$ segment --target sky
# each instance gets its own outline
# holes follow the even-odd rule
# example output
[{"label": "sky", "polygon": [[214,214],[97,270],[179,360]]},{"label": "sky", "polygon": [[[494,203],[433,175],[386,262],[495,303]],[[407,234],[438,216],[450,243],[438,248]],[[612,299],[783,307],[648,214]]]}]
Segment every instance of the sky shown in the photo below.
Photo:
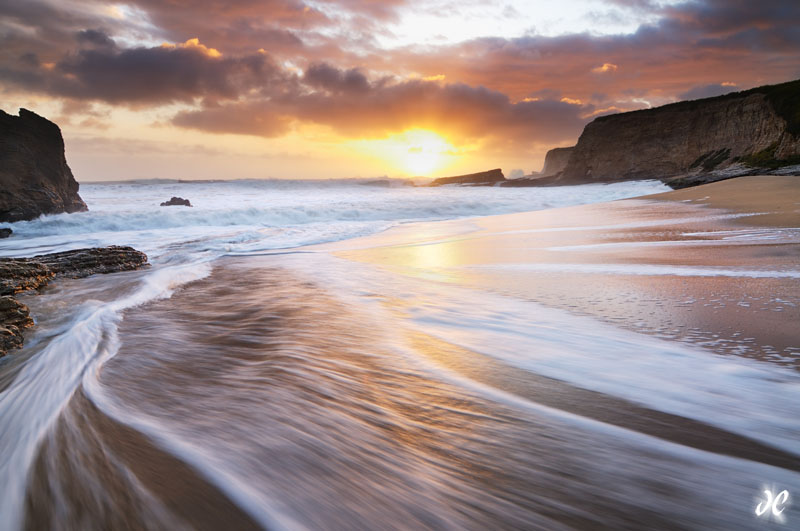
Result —
[{"label": "sky", "polygon": [[800,1],[794,0],[197,0],[0,0],[0,108],[14,115],[21,106],[59,123],[64,135],[68,162],[79,182],[157,178],[194,179],[398,177],[455,175],[501,167],[507,175],[540,171],[547,149],[575,144],[585,124],[601,115],[709,96],[800,78]]}]

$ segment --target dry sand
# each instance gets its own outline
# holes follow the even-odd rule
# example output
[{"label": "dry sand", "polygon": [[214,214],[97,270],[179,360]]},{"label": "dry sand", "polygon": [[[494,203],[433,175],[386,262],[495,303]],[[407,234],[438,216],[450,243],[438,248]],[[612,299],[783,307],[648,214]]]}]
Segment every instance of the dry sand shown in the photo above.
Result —
[{"label": "dry sand", "polygon": [[764,214],[746,217],[746,223],[750,225],[777,227],[800,227],[800,176],[751,176],[727,180],[699,187],[689,188],[645,197],[645,198],[670,201],[683,201],[743,213],[761,212]]}]

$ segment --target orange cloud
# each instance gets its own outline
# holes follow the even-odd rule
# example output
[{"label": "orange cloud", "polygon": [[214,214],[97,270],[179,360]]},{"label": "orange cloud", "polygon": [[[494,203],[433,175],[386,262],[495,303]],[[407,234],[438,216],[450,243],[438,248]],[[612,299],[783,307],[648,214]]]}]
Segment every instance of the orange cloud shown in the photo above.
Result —
[{"label": "orange cloud", "polygon": [[[152,108],[181,102],[188,111],[173,116],[173,125],[209,131],[276,137],[291,132],[296,124],[317,124],[347,136],[385,135],[411,127],[428,127],[461,138],[491,139],[511,149],[575,140],[585,122],[598,114],[666,103],[682,97],[696,98],[796,77],[800,36],[793,22],[800,17],[800,3],[775,0],[752,2],[701,0],[658,6],[654,2],[624,0],[653,11],[651,21],[634,33],[598,36],[584,33],[555,36],[487,37],[451,44],[382,48],[377,32],[388,29],[411,0],[326,0],[312,3],[301,0],[174,0],[128,0],[116,11],[108,11],[105,0],[83,0],[96,9],[73,10],[68,3],[32,1],[6,3],[0,23],[4,46],[0,57],[0,92],[43,95],[50,98]],[[413,7],[425,10],[433,0],[419,0]],[[413,78],[412,71],[436,75]],[[149,46],[143,43],[168,41],[164,46]]]},{"label": "orange cloud", "polygon": [[595,73],[599,73],[616,72],[618,69],[618,65],[611,63],[603,63],[601,66],[593,68],[591,71]]},{"label": "orange cloud", "polygon": [[172,49],[179,48],[196,50],[205,55],[212,58],[220,58],[222,55],[217,49],[208,47],[199,42],[199,38],[191,38],[182,43],[177,44],[165,43],[161,44],[161,48]]}]

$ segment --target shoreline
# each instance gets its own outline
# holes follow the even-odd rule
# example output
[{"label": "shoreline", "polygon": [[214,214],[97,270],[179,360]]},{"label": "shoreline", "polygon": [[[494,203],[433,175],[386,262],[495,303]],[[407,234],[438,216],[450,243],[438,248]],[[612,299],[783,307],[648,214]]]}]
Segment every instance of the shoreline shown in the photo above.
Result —
[{"label": "shoreline", "polygon": [[[142,274],[61,282],[35,299],[44,316],[39,336],[30,345],[41,380],[0,381],[28,401],[15,411],[60,411],[58,423],[47,429],[21,414],[6,436],[9,448],[19,451],[39,440],[30,461],[13,460],[21,478],[8,491],[27,503],[27,522],[50,523],[50,493],[63,491],[66,514],[78,514],[92,490],[80,476],[105,485],[103,501],[119,515],[139,517],[129,500],[160,500],[179,519],[196,523],[213,514],[244,526],[280,522],[316,527],[332,520],[375,525],[390,521],[426,522],[418,510],[462,524],[501,522],[511,527],[545,521],[585,527],[655,518],[664,526],[729,527],[751,511],[750,498],[765,479],[796,488],[800,466],[796,353],[788,348],[797,338],[793,328],[800,302],[797,233],[740,224],[748,214],[695,204],[647,198],[488,217],[404,224],[371,236],[256,255],[222,257],[202,275],[175,274],[160,285],[166,297],[138,297]],[[96,324],[66,331],[64,306],[88,304]],[[740,330],[764,329],[750,341],[718,334],[723,323]],[[763,300],[765,311],[751,298],[777,292],[785,303]],[[110,456],[126,466],[125,475],[105,466]],[[366,500],[369,504],[339,504],[339,500]],[[94,310],[111,305],[118,316]],[[98,350],[87,358],[85,344]],[[195,499],[208,500],[198,512]]]},{"label": "shoreline", "polygon": [[411,277],[432,278],[456,285],[512,295],[591,317],[631,330],[710,347],[800,369],[800,338],[792,323],[800,322],[800,285],[796,258],[800,253],[800,177],[753,176],[734,179],[687,189],[603,203],[486,217],[405,224],[378,234],[303,248],[308,250],[328,252],[356,263],[365,263]]},{"label": "shoreline", "polygon": [[[639,276],[666,285],[656,292],[667,293],[674,277],[705,278],[707,284],[731,284],[741,263],[753,269],[741,276],[763,276],[761,283],[776,285],[775,292],[787,292],[780,287],[785,284],[795,287],[792,277],[782,278],[769,270],[793,267],[790,253],[768,254],[779,246],[798,247],[800,226],[800,178],[788,176],[748,176],[690,188],[601,203],[517,213],[448,220],[405,223],[380,233],[332,242],[271,251],[266,254],[325,251],[358,262],[366,262],[416,275],[426,269],[457,284],[478,286],[500,292],[535,275],[560,277],[573,274],[584,285],[588,276],[625,277],[640,288]],[[773,308],[772,324],[754,320],[779,340],[759,338],[762,344],[800,350],[800,344],[789,344],[794,335],[778,332],[779,328],[789,329],[788,320],[799,314],[792,305]],[[788,231],[784,238],[725,243],[726,232],[747,227],[783,228]],[[626,326],[624,312],[597,312],[584,303],[553,306]],[[570,293],[543,290],[544,296],[522,289],[522,295],[547,304]],[[730,318],[737,308],[722,304],[717,310],[716,324],[726,321],[743,322],[745,317]],[[663,332],[663,319],[650,319],[647,326],[632,329],[647,332]],[[431,251],[420,254],[418,249],[429,246],[448,250],[433,258]],[[652,236],[657,228],[676,236],[674,241]],[[515,239],[534,244],[527,253],[514,243]],[[726,250],[709,260],[713,247]],[[469,246],[458,242],[471,242],[481,250],[464,250]],[[788,291],[795,302],[800,295],[793,289]],[[697,292],[711,296],[711,290],[701,287]],[[718,325],[706,333],[718,337]],[[731,232],[736,238],[748,236]],[[668,256],[675,250],[679,257]],[[510,283],[501,277],[514,278]]]},{"label": "shoreline", "polygon": [[109,246],[78,249],[54,253],[42,254],[27,258],[0,258],[0,272],[3,276],[0,280],[0,357],[23,347],[24,339],[23,331],[34,326],[28,307],[17,300],[17,296],[33,293],[38,293],[56,278],[82,278],[98,274],[105,274],[139,269],[148,265],[148,257],[143,253],[127,246]]}]

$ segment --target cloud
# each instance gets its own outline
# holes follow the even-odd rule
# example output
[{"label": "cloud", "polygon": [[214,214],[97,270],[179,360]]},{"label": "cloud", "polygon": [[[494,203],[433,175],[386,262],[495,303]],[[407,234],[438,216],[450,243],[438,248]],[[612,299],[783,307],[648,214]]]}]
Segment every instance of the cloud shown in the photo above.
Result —
[{"label": "cloud", "polygon": [[289,131],[293,118],[280,112],[268,102],[260,102],[245,104],[232,104],[205,108],[200,111],[183,111],[174,116],[172,120],[173,125],[215,133],[252,135],[270,138],[284,135]]},{"label": "cloud", "polygon": [[632,34],[598,36],[587,34],[564,35],[552,37],[533,34],[515,38],[484,38],[438,47],[410,47],[382,56],[376,56],[373,64],[362,62],[366,67],[378,70],[403,69],[418,72],[423,76],[437,74],[472,85],[482,85],[504,92],[514,99],[520,99],[544,90],[567,93],[588,102],[594,93],[604,93],[610,98],[595,105],[622,105],[635,99],[646,99],[656,104],[667,103],[695,86],[716,83],[721,79],[729,80],[744,88],[783,81],[800,76],[796,50],[800,49],[800,31],[794,21],[800,20],[800,3],[771,0],[760,2],[707,0],[689,2],[663,7],[645,2],[632,2],[653,13],[652,22],[641,26]]},{"label": "cloud", "polygon": [[[223,57],[219,51],[205,46],[196,39],[191,39],[182,44],[120,49],[109,45],[81,49],[66,56],[51,69],[39,68],[16,70],[0,68],[0,72],[9,83],[57,96],[78,99],[96,100],[119,104],[149,104],[158,105],[181,101],[190,102],[198,98],[215,98],[234,99],[244,93],[255,90],[262,93],[291,82],[292,76],[276,66],[269,56],[259,53],[235,57]],[[103,41],[97,33],[92,33],[93,42]]]},{"label": "cloud", "polygon": [[611,63],[604,63],[600,66],[596,67],[592,69],[592,72],[600,74],[601,73],[616,72],[618,69],[618,65]]},{"label": "cloud", "polygon": [[175,125],[193,127],[215,132],[258,134],[272,136],[286,129],[290,120],[326,125],[342,135],[355,138],[383,137],[392,133],[414,128],[432,129],[462,141],[505,138],[505,142],[524,144],[535,138],[546,141],[558,142],[576,137],[586,120],[580,116],[594,109],[574,102],[543,100],[513,102],[504,94],[486,88],[421,80],[391,81],[381,78],[371,82],[359,70],[342,70],[327,64],[315,64],[307,70],[303,79],[306,84],[300,91],[244,104],[236,103],[180,113],[174,120]]},{"label": "cloud", "polygon": [[577,34],[556,36],[487,37],[458,43],[381,49],[374,36],[388,33],[404,9],[445,9],[453,5],[445,1],[371,0],[196,0],[192,1],[128,0],[111,10],[102,0],[0,1],[0,90],[39,94],[75,102],[97,102],[141,108],[181,103],[192,107],[172,117],[175,126],[213,132],[275,137],[290,131],[295,123],[321,124],[349,137],[385,135],[411,127],[432,127],[464,140],[481,139],[509,146],[575,141],[583,125],[596,115],[733,91],[720,80],[745,88],[800,76],[798,64],[800,3],[775,0],[698,0],[667,5],[649,0],[612,0],[620,8],[646,13],[649,23],[628,35]]},{"label": "cloud", "polygon": [[738,90],[737,85],[730,83],[722,83],[718,84],[710,84],[694,87],[678,96],[683,100],[693,100],[717,96],[729,93]]},{"label": "cloud", "polygon": [[344,71],[338,69],[326,63],[317,63],[311,65],[306,72],[304,78],[305,83],[312,87],[335,93],[362,93],[369,90],[370,86],[365,75],[359,70],[355,68]]},{"label": "cloud", "polygon": [[82,44],[88,44],[94,46],[108,48],[112,48],[116,47],[115,41],[108,36],[105,32],[99,29],[85,29],[87,30],[82,30],[77,33],[77,41]]}]

